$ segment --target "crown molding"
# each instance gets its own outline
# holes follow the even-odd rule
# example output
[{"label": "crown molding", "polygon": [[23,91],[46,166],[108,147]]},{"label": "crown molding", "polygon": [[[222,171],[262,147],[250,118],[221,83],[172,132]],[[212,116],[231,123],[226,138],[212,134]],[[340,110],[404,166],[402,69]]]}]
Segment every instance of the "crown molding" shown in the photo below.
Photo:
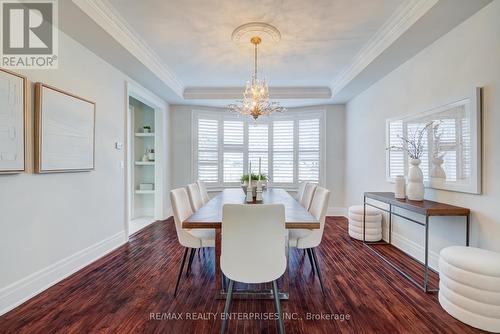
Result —
[{"label": "crown molding", "polygon": [[385,50],[401,36],[440,0],[408,0],[399,6],[391,16],[357,54],[349,65],[336,77],[331,86],[332,96],[335,96],[345,87]]},{"label": "crown molding", "polygon": [[[209,100],[213,99],[218,100],[226,100],[241,99],[245,87],[187,87],[184,91],[183,97],[187,100]],[[269,94],[271,99],[327,99],[331,98],[331,91],[329,87],[269,87]]]},{"label": "crown molding", "polygon": [[72,0],[74,4],[78,7],[119,43],[162,81],[176,93],[179,97],[183,97],[184,85],[175,75],[162,61],[160,57],[153,51],[151,47],[144,42],[129,26],[112,5],[106,0]]}]

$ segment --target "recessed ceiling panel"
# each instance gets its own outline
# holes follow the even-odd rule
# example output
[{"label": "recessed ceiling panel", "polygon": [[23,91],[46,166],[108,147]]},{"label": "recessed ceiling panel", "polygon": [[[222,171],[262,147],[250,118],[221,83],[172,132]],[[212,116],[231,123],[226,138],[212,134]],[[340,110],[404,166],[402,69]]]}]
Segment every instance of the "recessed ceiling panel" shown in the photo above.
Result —
[{"label": "recessed ceiling panel", "polygon": [[266,22],[278,28],[281,34],[281,41],[271,46],[261,45],[259,70],[273,86],[329,86],[337,74],[350,63],[356,54],[405,0],[316,0],[312,1],[296,0],[232,0],[182,0],[109,0],[117,12],[142,39],[160,56],[163,61],[185,86],[239,86],[251,76],[253,63],[253,52],[250,42],[247,46],[234,43],[231,39],[231,35],[236,27],[249,22]]}]

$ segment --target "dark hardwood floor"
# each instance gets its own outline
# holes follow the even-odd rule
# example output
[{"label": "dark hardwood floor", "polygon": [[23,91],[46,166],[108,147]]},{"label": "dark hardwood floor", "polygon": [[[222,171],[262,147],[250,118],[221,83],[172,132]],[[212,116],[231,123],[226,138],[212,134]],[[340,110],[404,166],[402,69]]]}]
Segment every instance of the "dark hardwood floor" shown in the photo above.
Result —
[{"label": "dark hardwood floor", "polygon": [[[219,331],[223,300],[215,300],[214,271],[214,252],[208,249],[196,255],[190,276],[182,280],[178,296],[174,300],[173,295],[178,266],[183,250],[178,244],[172,218],[154,224],[134,235],[128,243],[23,304],[0,318],[0,333],[213,333]],[[439,305],[436,295],[426,294],[402,277],[361,242],[351,239],[346,233],[346,219],[329,217],[327,221],[323,242],[317,251],[323,274],[327,296],[323,298],[319,283],[312,274],[308,260],[302,251],[292,250],[290,261],[290,300],[282,302],[283,311],[292,319],[285,320],[286,332],[291,333],[475,333],[480,332],[450,317]],[[228,333],[276,333],[275,320],[241,320],[229,321]],[[232,311],[242,317],[253,315],[263,316],[274,311],[273,302],[267,301],[234,301]],[[418,276],[421,266],[391,246],[384,246],[384,254],[404,265]],[[308,313],[314,314],[322,319],[307,319]],[[160,320],[152,319],[152,315],[157,313]],[[336,317],[342,318],[326,320],[325,316]],[[433,282],[437,283],[437,276],[433,274]]]}]

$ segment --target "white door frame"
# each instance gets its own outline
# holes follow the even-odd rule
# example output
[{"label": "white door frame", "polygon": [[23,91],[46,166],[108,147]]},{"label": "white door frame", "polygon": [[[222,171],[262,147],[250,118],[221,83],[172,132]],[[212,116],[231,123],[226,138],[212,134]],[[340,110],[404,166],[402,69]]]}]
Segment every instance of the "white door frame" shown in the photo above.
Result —
[{"label": "white door frame", "polygon": [[129,111],[129,97],[136,99],[154,109],[155,119],[155,188],[154,211],[154,219],[159,220],[166,219],[170,211],[165,206],[168,187],[168,178],[166,165],[168,161],[168,140],[167,136],[168,132],[168,105],[165,101],[141,86],[133,82],[126,81],[126,105],[125,148],[126,169],[125,174],[125,187],[126,191],[125,198],[125,229],[128,237],[130,227],[132,202],[134,187],[131,183],[132,179],[132,171],[134,167],[130,160],[131,152],[130,153],[132,138],[132,122],[131,115]]}]

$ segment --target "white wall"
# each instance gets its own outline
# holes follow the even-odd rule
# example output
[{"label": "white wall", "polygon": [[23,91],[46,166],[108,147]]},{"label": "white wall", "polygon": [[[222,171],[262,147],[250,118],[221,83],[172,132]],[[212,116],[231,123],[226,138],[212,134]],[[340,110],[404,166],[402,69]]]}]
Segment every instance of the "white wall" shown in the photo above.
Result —
[{"label": "white wall", "polygon": [[[64,173],[40,175],[27,173],[0,176],[0,314],[47,287],[126,241],[125,200],[125,174],[121,164],[125,159],[125,150],[116,150],[114,145],[117,140],[125,144],[126,82],[131,79],[61,32],[59,39],[59,70],[42,70],[18,71],[33,82],[40,81],[95,101],[97,106],[96,117],[95,171],[82,173]],[[31,117],[34,109],[30,107]],[[32,84],[29,90],[33,92]]]},{"label": "white wall", "polygon": [[[344,188],[345,142],[345,107],[342,105],[328,105],[305,108],[289,108],[291,112],[309,109],[326,109],[326,187],[332,191],[330,202],[330,210],[329,214],[334,215],[343,214],[344,202]],[[170,107],[171,139],[171,152],[172,188],[184,186],[189,183],[193,182],[191,173],[192,169],[191,142],[191,126],[192,110],[200,109],[203,110],[211,110],[222,112],[224,109],[216,108],[174,105]]]},{"label": "white wall", "polygon": [[[470,95],[474,87],[484,87],[483,132],[483,195],[473,195],[427,189],[425,198],[472,208],[472,225],[471,244],[479,247],[500,251],[500,216],[498,210],[500,199],[500,147],[500,132],[497,128],[500,122],[500,1],[494,1],[381,80],[349,102],[346,113],[346,201],[348,205],[362,202],[362,192],[367,191],[393,191],[393,185],[385,182],[385,120],[391,117],[420,112]],[[436,218],[431,221],[431,258],[434,264],[439,250],[447,244],[464,244],[464,219],[442,219]],[[420,257],[422,253],[423,229],[409,222],[398,222],[394,232],[399,237],[400,246]],[[416,244],[407,241],[416,240]]]}]

